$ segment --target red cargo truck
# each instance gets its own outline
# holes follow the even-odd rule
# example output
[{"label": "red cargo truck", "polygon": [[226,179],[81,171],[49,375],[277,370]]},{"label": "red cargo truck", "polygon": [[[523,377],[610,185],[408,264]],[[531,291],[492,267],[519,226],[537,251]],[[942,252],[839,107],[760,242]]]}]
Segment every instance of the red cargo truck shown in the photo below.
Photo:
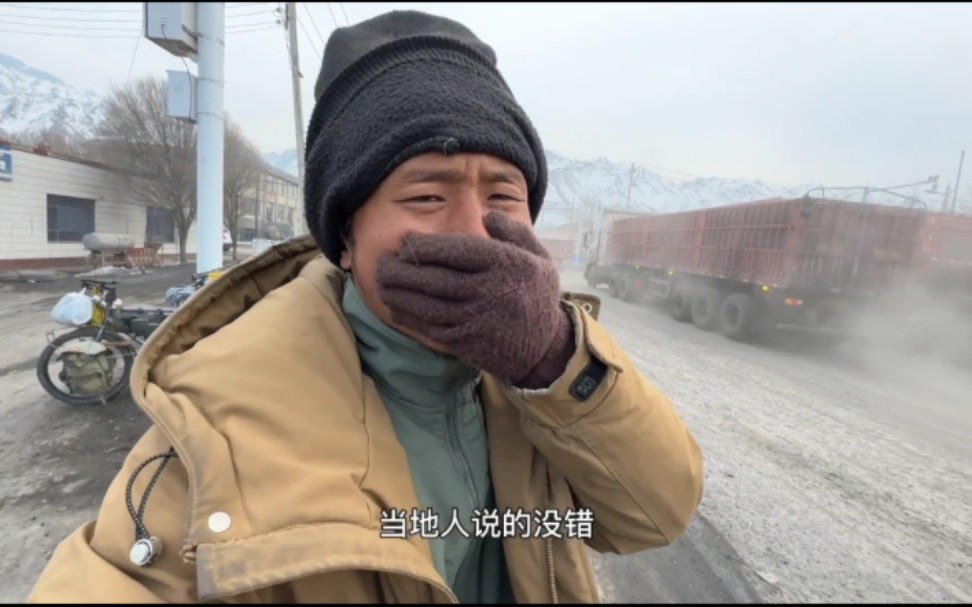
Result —
[{"label": "red cargo truck", "polygon": [[931,212],[926,216],[919,240],[919,244],[912,266],[914,281],[933,292],[941,294],[972,312],[972,215]]},{"label": "red cargo truck", "polygon": [[574,258],[575,240],[572,238],[539,237],[541,243],[548,252],[553,260],[559,265],[564,265]]},{"label": "red cargo truck", "polygon": [[927,211],[808,197],[793,199],[772,199],[699,210],[616,219],[605,229],[607,240],[606,255],[592,254],[585,272],[589,285],[608,284],[612,296],[633,302],[646,295],[667,299],[673,317],[706,330],[717,330],[734,340],[746,340],[766,331],[789,330],[842,335],[841,320],[857,305],[886,291],[911,265],[923,227]]}]

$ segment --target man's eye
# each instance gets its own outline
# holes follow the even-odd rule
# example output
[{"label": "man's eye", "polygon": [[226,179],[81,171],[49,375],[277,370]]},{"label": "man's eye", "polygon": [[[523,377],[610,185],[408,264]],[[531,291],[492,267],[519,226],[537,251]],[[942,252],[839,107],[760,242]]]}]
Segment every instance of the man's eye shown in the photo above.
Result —
[{"label": "man's eye", "polygon": [[434,195],[424,195],[422,196],[416,196],[405,199],[403,202],[416,202],[420,203],[435,202],[443,202],[444,200],[442,197]]},{"label": "man's eye", "polygon": [[525,202],[521,197],[501,193],[497,193],[490,196],[490,200],[494,200],[506,202]]}]

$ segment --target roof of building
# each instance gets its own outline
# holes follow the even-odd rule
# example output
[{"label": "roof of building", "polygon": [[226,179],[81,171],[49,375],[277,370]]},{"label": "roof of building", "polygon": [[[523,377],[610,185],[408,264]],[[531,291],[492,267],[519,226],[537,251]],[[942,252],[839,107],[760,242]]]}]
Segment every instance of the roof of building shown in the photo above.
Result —
[{"label": "roof of building", "polygon": [[270,174],[285,180],[295,185],[299,185],[298,177],[288,172],[282,170],[264,161],[263,164],[265,171]]}]

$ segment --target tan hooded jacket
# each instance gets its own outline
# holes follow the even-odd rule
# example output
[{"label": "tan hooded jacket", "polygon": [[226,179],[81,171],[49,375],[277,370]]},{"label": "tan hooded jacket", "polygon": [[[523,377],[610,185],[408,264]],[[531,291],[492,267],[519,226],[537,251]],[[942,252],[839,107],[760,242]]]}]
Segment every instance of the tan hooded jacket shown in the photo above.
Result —
[{"label": "tan hooded jacket", "polygon": [[[388,508],[418,509],[405,454],[372,381],[362,373],[351,330],[341,311],[344,273],[325,261],[311,238],[301,238],[279,245],[237,266],[190,299],[148,341],[136,360],[131,379],[133,395],[154,425],[135,446],[108,491],[97,519],[84,524],[58,547],[28,599],[32,602],[457,602],[433,565],[427,541],[418,535],[402,539],[380,538],[380,512]],[[585,542],[597,551],[627,554],[669,544],[685,531],[701,499],[703,471],[700,450],[670,403],[643,377],[596,320],[573,303],[566,302],[576,322],[579,347],[562,378],[546,392],[522,393],[487,377],[481,384],[497,507],[528,512],[588,508],[594,513],[593,536]],[[514,593],[520,603],[597,602],[597,594],[583,539],[504,538]],[[136,538],[134,518],[143,500],[145,530],[161,540],[162,554],[146,568],[131,563],[130,551]],[[586,401],[572,397],[571,387],[587,368],[593,355],[606,364],[607,374]],[[126,490],[138,466],[172,447],[176,454],[147,490],[161,461],[149,462]]]}]

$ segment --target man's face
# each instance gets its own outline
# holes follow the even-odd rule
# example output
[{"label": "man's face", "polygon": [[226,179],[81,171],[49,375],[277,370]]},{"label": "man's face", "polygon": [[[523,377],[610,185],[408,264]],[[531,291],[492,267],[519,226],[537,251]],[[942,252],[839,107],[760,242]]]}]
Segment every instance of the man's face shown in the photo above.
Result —
[{"label": "man's face", "polygon": [[528,188],[522,172],[514,165],[501,159],[483,154],[459,154],[448,156],[432,152],[409,159],[389,175],[354,217],[350,232],[351,238],[341,256],[341,267],[352,272],[355,282],[366,304],[381,320],[438,352],[443,350],[422,336],[393,322],[389,308],[379,300],[375,275],[378,262],[383,255],[398,252],[405,234],[412,232],[430,234],[458,233],[490,238],[483,224],[484,215],[495,210],[532,226],[528,202]]}]

